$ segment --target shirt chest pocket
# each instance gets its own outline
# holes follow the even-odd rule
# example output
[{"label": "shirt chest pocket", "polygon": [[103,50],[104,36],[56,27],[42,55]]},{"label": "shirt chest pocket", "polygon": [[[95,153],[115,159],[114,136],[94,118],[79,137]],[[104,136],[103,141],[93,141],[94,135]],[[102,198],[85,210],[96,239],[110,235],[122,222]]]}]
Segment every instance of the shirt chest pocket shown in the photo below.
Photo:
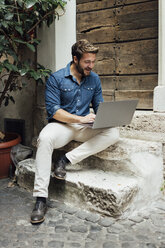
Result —
[{"label": "shirt chest pocket", "polygon": [[84,94],[86,97],[90,97],[90,99],[93,95],[94,93],[94,87],[92,86],[83,86]]},{"label": "shirt chest pocket", "polygon": [[61,104],[64,105],[71,103],[74,96],[74,87],[72,86],[62,86],[61,89]]}]

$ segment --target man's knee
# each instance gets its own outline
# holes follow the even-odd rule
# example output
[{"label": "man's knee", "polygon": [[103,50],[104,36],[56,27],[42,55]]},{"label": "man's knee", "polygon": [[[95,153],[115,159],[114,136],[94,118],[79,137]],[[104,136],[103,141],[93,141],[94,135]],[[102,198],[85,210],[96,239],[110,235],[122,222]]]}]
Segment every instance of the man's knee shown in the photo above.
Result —
[{"label": "man's knee", "polygon": [[119,129],[117,128],[109,128],[106,130],[106,134],[110,140],[113,140],[115,144],[119,139]]},{"label": "man's knee", "polygon": [[43,131],[45,130],[42,130],[39,135],[37,141],[37,145],[42,144],[40,143],[45,144],[47,144],[51,142],[51,139],[52,135],[46,132]]}]

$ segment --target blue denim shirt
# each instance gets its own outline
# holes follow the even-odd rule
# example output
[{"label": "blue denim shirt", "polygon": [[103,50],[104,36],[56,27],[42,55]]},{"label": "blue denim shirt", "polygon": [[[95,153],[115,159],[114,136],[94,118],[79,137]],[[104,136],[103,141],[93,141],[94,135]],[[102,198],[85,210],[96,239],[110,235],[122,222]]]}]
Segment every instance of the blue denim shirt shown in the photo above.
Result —
[{"label": "blue denim shirt", "polygon": [[67,111],[72,114],[75,114],[80,116],[84,116],[90,113],[90,105],[91,103],[95,113],[97,112],[98,106],[100,102],[103,102],[101,83],[98,75],[94,72],[90,72],[90,75],[83,78],[80,84],[77,82],[76,78],[73,77],[70,72],[70,67],[71,63],[69,63],[66,68],[64,68],[52,74],[49,78],[46,83],[46,87],[45,96],[47,113],[48,115],[48,119],[52,119],[54,115],[58,109],[63,109]]}]

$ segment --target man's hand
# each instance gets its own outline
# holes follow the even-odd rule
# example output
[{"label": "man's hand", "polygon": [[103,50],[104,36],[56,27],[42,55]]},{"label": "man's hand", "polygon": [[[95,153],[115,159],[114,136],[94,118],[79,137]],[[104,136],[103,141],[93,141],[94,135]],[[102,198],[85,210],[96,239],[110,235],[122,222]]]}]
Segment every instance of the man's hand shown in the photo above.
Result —
[{"label": "man's hand", "polygon": [[53,117],[55,119],[62,122],[67,123],[93,123],[95,119],[96,114],[91,113],[85,116],[80,116],[72,114],[71,114],[68,112],[62,109],[58,109],[56,113]]},{"label": "man's hand", "polygon": [[96,115],[92,113],[89,114],[85,116],[80,118],[80,123],[93,123],[95,119],[95,117]]}]

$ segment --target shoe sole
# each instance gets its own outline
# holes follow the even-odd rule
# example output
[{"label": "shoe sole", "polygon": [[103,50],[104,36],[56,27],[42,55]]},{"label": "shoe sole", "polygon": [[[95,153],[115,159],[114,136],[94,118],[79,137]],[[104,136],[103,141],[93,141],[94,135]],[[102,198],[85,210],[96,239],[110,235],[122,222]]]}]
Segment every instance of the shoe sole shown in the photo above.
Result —
[{"label": "shoe sole", "polygon": [[54,174],[54,177],[57,179],[61,180],[65,180],[66,178],[66,176],[62,178],[63,177],[59,177]]},{"label": "shoe sole", "polygon": [[41,223],[45,220],[45,216],[44,218],[38,221],[35,221],[31,220],[30,222],[33,224],[37,224]]}]

